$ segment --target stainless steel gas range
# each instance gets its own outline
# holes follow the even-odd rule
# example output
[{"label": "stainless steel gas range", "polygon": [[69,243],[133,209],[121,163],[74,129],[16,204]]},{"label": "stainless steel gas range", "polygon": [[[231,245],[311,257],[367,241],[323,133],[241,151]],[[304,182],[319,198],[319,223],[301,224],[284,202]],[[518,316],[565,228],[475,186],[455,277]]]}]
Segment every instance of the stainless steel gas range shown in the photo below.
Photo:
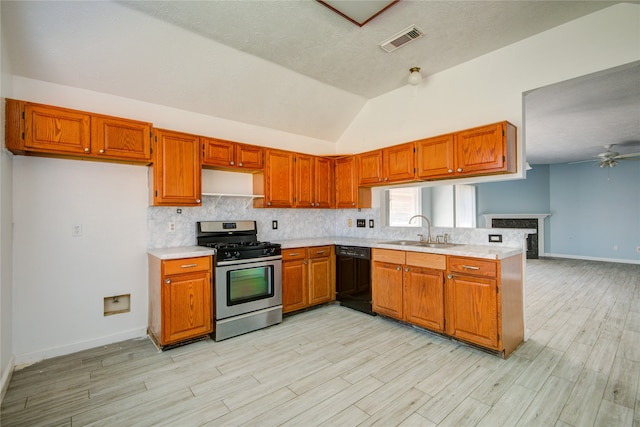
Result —
[{"label": "stainless steel gas range", "polygon": [[203,221],[197,223],[197,245],[216,248],[214,259],[214,278],[215,340],[219,341],[282,322],[282,258],[280,245],[268,242],[258,242],[256,221]]}]

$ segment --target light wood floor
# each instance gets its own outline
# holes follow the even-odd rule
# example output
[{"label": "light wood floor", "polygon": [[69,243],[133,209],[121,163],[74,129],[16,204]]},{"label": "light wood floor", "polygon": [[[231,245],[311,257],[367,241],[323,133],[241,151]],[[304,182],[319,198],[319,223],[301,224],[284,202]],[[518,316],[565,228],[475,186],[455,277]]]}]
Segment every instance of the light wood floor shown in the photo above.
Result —
[{"label": "light wood floor", "polygon": [[371,317],[336,305],[332,305],[286,318],[282,324],[222,342],[204,341],[159,353],[148,339],[132,340],[44,361],[14,373],[2,405],[1,426],[74,426],[97,425],[122,426],[154,425],[183,426],[359,425],[446,426],[640,426],[640,265],[631,265],[548,259],[528,262],[527,318],[531,336],[507,361],[448,339],[378,317]]}]

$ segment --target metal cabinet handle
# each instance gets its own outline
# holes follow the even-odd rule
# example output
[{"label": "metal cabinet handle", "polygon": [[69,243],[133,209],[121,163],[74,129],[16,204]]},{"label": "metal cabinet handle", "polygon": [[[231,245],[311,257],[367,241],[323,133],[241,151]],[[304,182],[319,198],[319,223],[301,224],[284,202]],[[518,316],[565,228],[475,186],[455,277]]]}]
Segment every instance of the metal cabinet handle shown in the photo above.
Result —
[{"label": "metal cabinet handle", "polygon": [[89,152],[90,150],[90,148],[84,148],[84,152]]},{"label": "metal cabinet handle", "polygon": [[462,268],[472,270],[479,270],[480,268],[481,267],[473,266],[463,265]]},{"label": "metal cabinet handle", "polygon": [[327,251],[323,250],[319,250],[321,251],[317,251],[316,254],[323,254]]},{"label": "metal cabinet handle", "polygon": [[195,263],[193,264],[189,264],[181,265],[181,268],[190,268],[195,267],[199,264]]},{"label": "metal cabinet handle", "polygon": [[230,165],[235,165],[235,162],[234,161],[230,161]]},{"label": "metal cabinet handle", "polygon": [[171,280],[169,279],[165,279],[165,283],[168,284],[172,283],[171,282]]},{"label": "metal cabinet handle", "polygon": [[298,253],[290,253],[289,256],[297,256],[300,254]]},{"label": "metal cabinet handle", "polygon": [[462,168],[458,168],[457,171],[457,172],[461,172],[464,170]]}]

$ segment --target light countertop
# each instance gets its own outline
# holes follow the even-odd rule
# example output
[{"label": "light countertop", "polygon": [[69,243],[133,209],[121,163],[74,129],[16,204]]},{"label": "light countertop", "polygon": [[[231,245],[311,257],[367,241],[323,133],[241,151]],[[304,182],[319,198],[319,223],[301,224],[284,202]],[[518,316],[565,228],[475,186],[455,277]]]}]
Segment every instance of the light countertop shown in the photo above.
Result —
[{"label": "light countertop", "polygon": [[172,259],[189,258],[214,255],[216,253],[215,249],[198,246],[184,246],[182,247],[161,248],[155,249],[148,249],[147,253],[159,259],[164,260]]},{"label": "light countertop", "polygon": [[523,253],[523,248],[519,248],[500,246],[478,245],[471,245],[459,244],[455,246],[446,248],[435,248],[405,245],[380,243],[386,241],[383,239],[367,239],[336,237],[322,237],[318,238],[312,238],[276,241],[281,244],[283,249],[291,248],[328,245],[343,245],[409,251],[479,258],[492,259],[502,259]]}]

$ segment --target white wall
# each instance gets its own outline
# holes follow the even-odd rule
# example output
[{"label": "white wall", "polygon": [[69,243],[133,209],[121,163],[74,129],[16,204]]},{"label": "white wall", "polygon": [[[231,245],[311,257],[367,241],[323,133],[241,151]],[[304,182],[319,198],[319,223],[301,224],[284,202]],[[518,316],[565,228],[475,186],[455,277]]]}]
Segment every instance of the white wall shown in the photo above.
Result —
[{"label": "white wall", "polygon": [[[147,276],[147,167],[96,162],[16,156],[14,160],[14,234],[13,345],[17,365],[146,334],[148,305]],[[103,298],[123,294],[131,294],[131,312],[104,317],[103,312]],[[82,237],[72,237],[73,225],[82,225]]]},{"label": "white wall", "polygon": [[440,73],[426,77],[420,86],[407,86],[370,100],[338,141],[337,148],[339,152],[359,152],[388,145],[390,141],[404,142],[499,121],[507,120],[518,127],[518,138],[522,142],[522,93],[543,86],[631,62],[640,59],[640,4],[618,4],[611,7],[529,38]]},{"label": "white wall", "polygon": [[[4,149],[5,143],[5,129],[4,122],[5,114],[4,101],[0,105],[1,126],[0,135],[0,244],[0,397],[1,401],[12,373],[14,364],[12,338],[12,265],[13,261],[12,252],[12,155]],[[0,98],[11,94],[10,70],[4,36],[0,28]]]}]

